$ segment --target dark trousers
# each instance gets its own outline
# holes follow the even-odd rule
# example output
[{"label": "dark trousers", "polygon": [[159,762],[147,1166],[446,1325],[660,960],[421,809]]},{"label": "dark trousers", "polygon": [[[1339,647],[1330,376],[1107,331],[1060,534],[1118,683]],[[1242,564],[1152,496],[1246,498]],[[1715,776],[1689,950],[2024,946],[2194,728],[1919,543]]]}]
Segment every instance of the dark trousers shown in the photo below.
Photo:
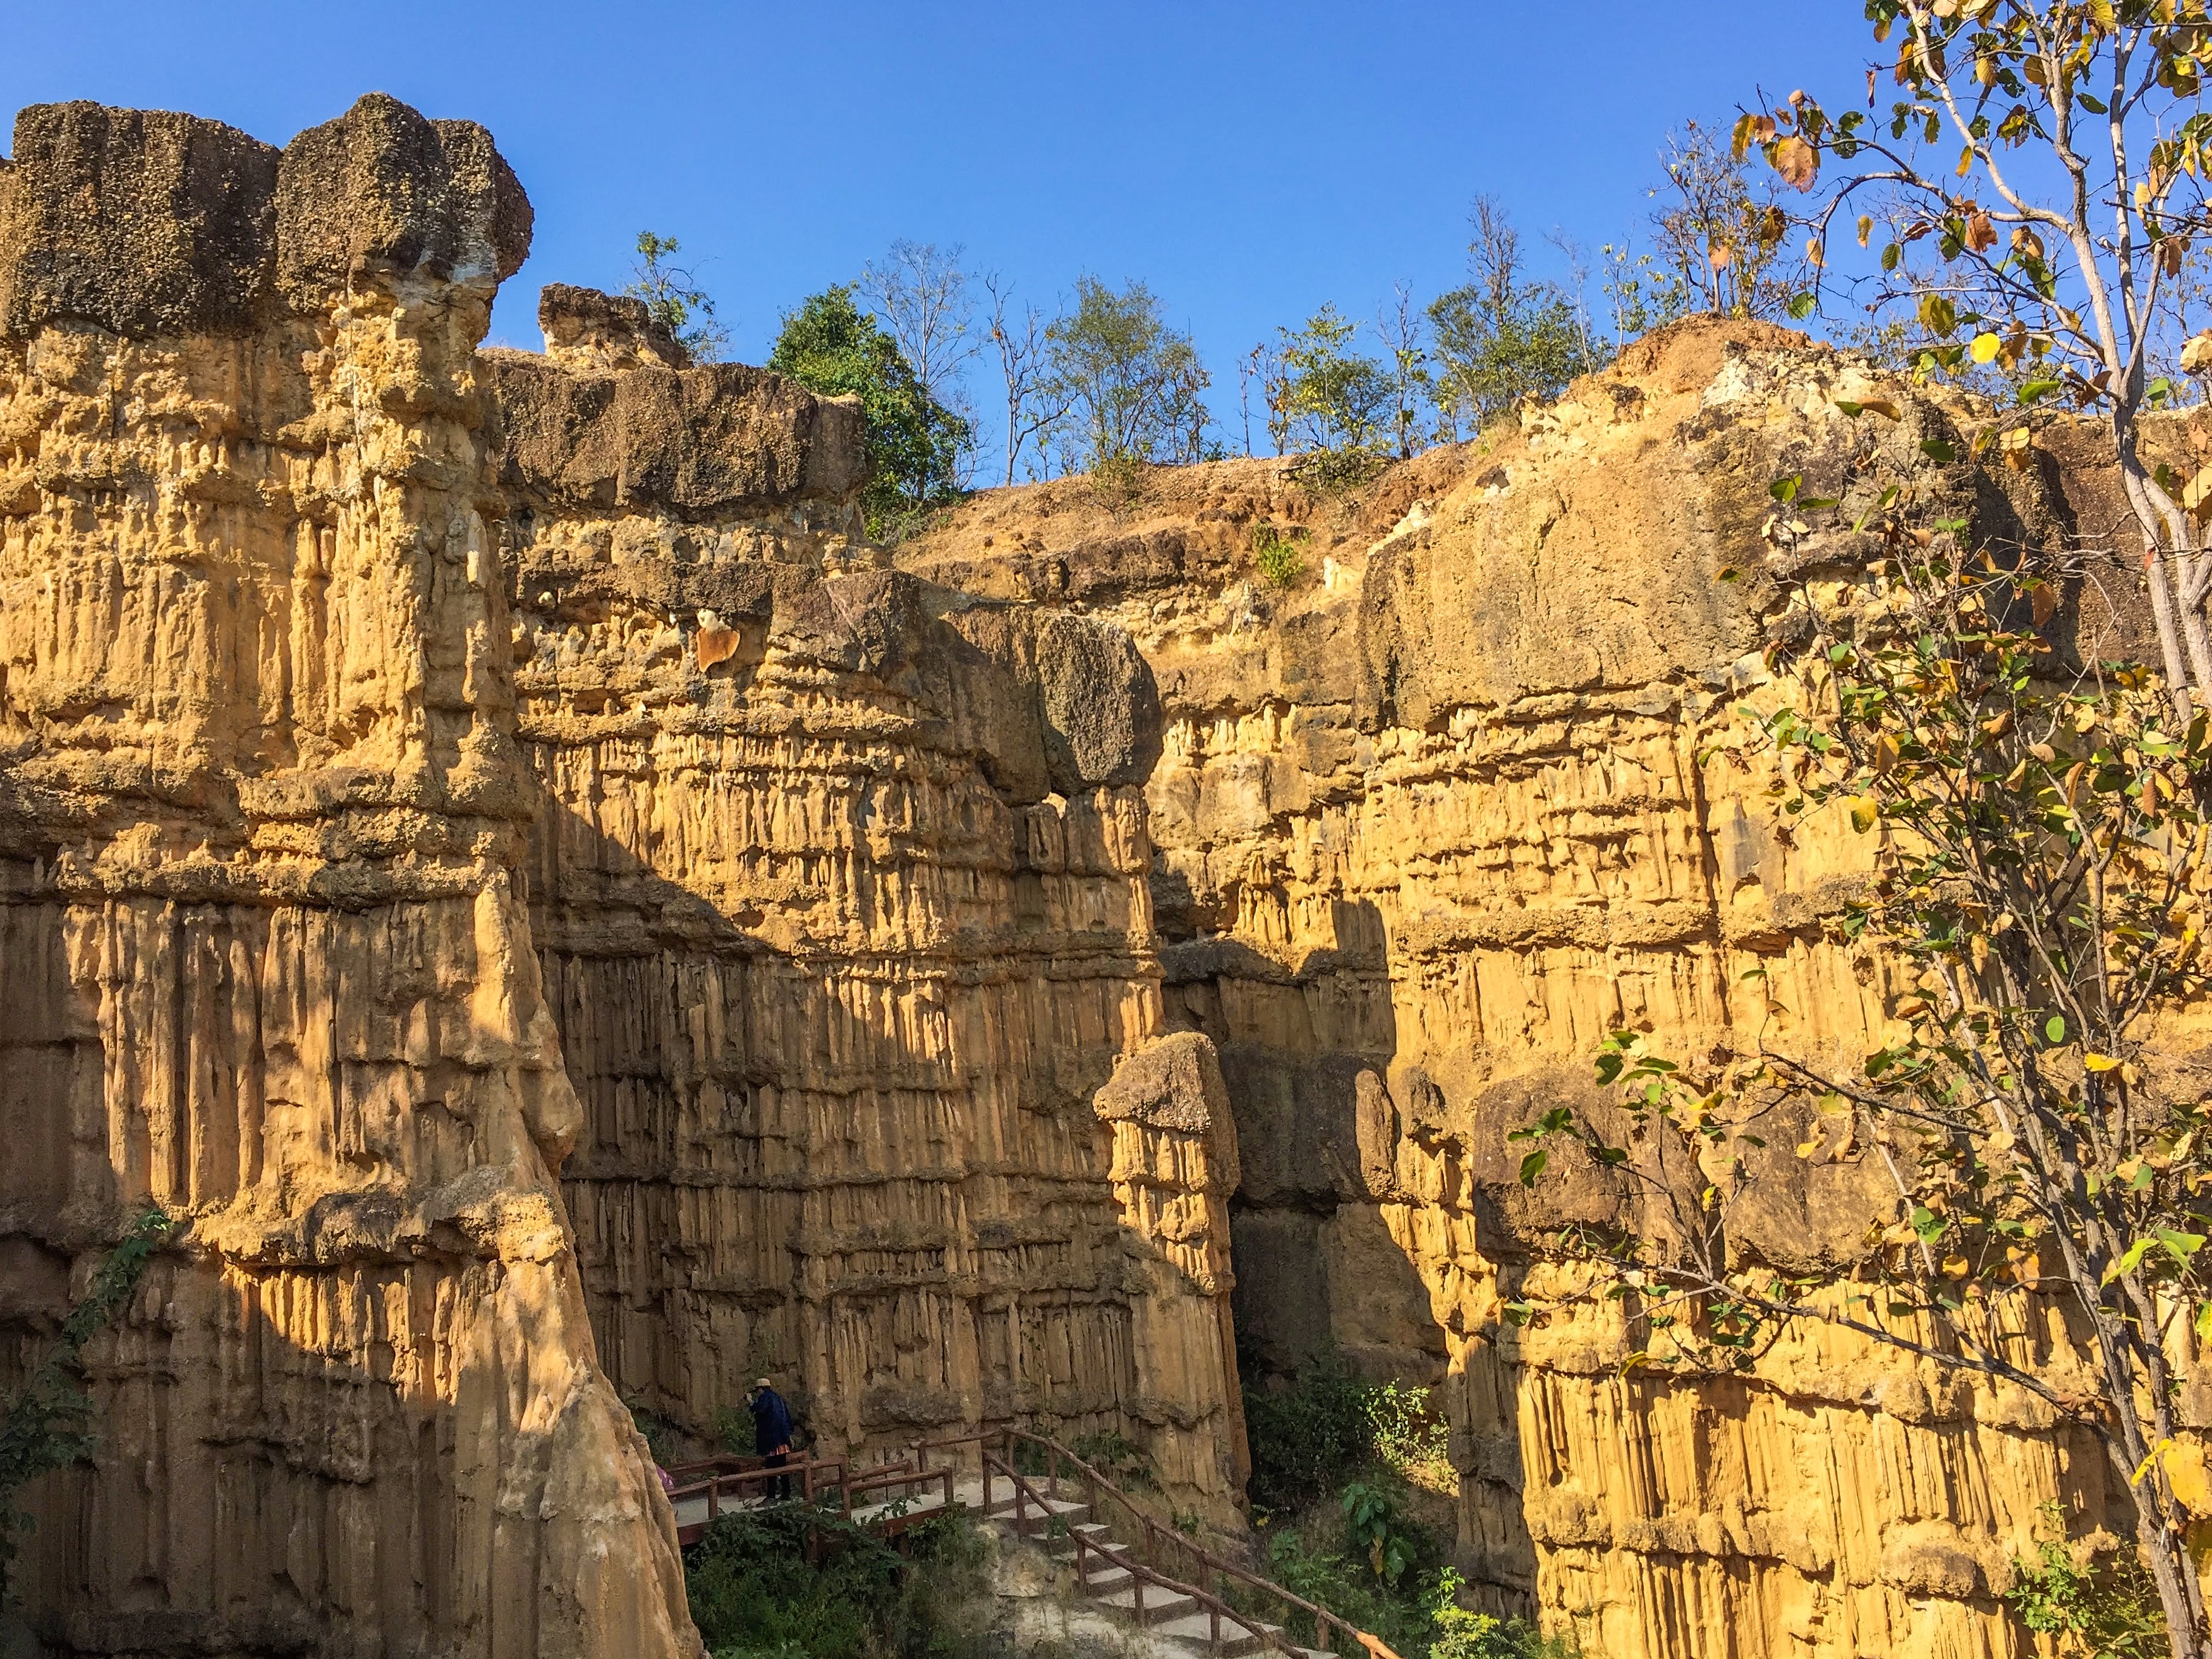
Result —
[{"label": "dark trousers", "polygon": [[[787,1474],[766,1484],[764,1489],[771,1501],[787,1501],[793,1496],[793,1480]],[[774,1469],[785,1468],[788,1462],[788,1454],[769,1454],[763,1460],[763,1468]]]}]

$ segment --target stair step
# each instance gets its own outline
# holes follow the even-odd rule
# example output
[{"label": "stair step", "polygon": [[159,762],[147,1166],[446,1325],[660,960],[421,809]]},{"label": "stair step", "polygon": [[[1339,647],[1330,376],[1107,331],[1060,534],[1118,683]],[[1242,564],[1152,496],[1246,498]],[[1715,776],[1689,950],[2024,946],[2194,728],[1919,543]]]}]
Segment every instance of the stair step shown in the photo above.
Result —
[{"label": "stair step", "polygon": [[1042,1504],[1033,1502],[1024,1505],[1026,1514],[1018,1518],[1016,1506],[1010,1501],[997,1504],[988,1512],[988,1519],[1014,1525],[1027,1534],[1048,1533],[1056,1520],[1070,1529],[1090,1520],[1090,1507],[1084,1503],[1057,1499],[1045,1499]]},{"label": "stair step", "polygon": [[[1147,1584],[1145,1592],[1143,1623],[1149,1627],[1183,1616],[1199,1607],[1193,1597],[1179,1592],[1171,1592],[1156,1585]],[[1133,1616],[1135,1609],[1134,1584],[1096,1598],[1099,1606]]]},{"label": "stair step", "polygon": [[[1201,1606],[1190,1613],[1151,1626],[1152,1634],[1204,1644],[1211,1640],[1212,1614]],[[1252,1632],[1234,1620],[1224,1617],[1222,1622],[1220,1654],[1237,1656],[1260,1650],[1268,1645],[1261,1636]],[[1261,1622],[1261,1631],[1280,1636],[1283,1627]]]}]

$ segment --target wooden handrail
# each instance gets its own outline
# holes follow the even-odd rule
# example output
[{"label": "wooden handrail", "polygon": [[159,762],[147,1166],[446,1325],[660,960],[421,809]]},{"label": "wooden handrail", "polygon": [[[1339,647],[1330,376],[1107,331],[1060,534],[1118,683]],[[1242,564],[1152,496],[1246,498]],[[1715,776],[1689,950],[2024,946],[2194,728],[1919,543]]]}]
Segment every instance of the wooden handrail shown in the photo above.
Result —
[{"label": "wooden handrail", "polygon": [[1224,1574],[1251,1589],[1274,1596],[1314,1619],[1317,1634],[1334,1628],[1378,1659],[1400,1659],[1386,1643],[1325,1609],[1213,1553],[1176,1530],[1164,1526],[1137,1505],[1105,1475],[1054,1437],[1010,1426],[996,1432],[1042,1447],[1072,1464],[1098,1488],[1111,1495],[1145,1530],[1147,1544],[1157,1560],[1156,1544],[1164,1540],[1218,1575]]},{"label": "wooden handrail", "polygon": [[[994,1461],[1009,1478],[1019,1480],[1010,1455],[1016,1439],[1037,1446],[1079,1470],[1092,1490],[1110,1495],[1142,1528],[1148,1557],[1157,1565],[1158,1545],[1164,1540],[1199,1564],[1204,1572],[1229,1578],[1261,1594],[1273,1597],[1314,1620],[1317,1640],[1326,1632],[1337,1632],[1374,1659],[1401,1659],[1385,1642],[1321,1607],[1216,1553],[1154,1519],[1094,1466],[1055,1438],[1009,1425],[938,1440],[919,1440],[912,1443],[917,1463],[927,1470],[927,1453],[975,1444],[981,1449],[985,1485],[985,1512],[989,1512],[989,1484]],[[1155,1579],[1211,1601],[1207,1593],[1154,1574]],[[1006,1443],[1010,1455],[994,1460],[988,1447],[998,1440]],[[1117,1565],[1136,1571],[1135,1561],[1117,1559]],[[1079,1561],[1087,1541],[1078,1534]],[[1295,1653],[1285,1641],[1279,1639],[1273,1644]]]},{"label": "wooden handrail", "polygon": [[[1218,1652],[1221,1641],[1221,1622],[1225,1616],[1265,1645],[1273,1647],[1291,1659],[1304,1659],[1300,1650],[1282,1633],[1254,1617],[1246,1615],[1201,1588],[1181,1582],[1115,1550],[1097,1545],[1085,1534],[1071,1530],[1070,1536],[1075,1546],[1077,1577],[1087,1581],[1086,1553],[1095,1553],[1112,1565],[1131,1574],[1132,1610],[1139,1630],[1145,1628],[1143,1585],[1148,1582],[1173,1595],[1187,1595],[1209,1613],[1209,1648]],[[994,1464],[1015,1488],[1016,1528],[1019,1532],[1026,1521],[1025,1503],[1034,1501],[1048,1518],[1051,1515],[1050,1500],[1036,1491],[1027,1476],[1015,1468],[1010,1460],[996,1457],[986,1449],[982,1457],[987,1468]]]}]

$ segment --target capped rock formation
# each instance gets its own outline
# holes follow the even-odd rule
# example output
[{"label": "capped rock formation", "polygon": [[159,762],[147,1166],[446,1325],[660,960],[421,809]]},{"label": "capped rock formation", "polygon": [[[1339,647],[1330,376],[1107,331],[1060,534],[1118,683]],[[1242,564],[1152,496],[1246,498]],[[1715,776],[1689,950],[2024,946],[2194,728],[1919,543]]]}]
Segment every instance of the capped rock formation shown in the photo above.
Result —
[{"label": "capped rock formation", "polygon": [[1160,748],[1157,689],[1125,636],[915,581],[853,541],[862,468],[858,408],[740,366],[692,366],[634,302],[556,288],[544,299],[549,356],[478,351],[495,291],[528,252],[530,206],[487,133],[374,96],[279,150],[193,117],[69,105],[23,111],[0,183],[0,1390],[11,1387],[110,1239],[149,1202],[187,1222],[91,1358],[100,1443],[90,1462],[41,1480],[14,1583],[33,1632],[55,1654],[692,1654],[671,1514],[623,1395],[704,1438],[757,1370],[776,1371],[832,1450],[1037,1414],[1146,1437],[1185,1500],[1231,1515],[1243,1479],[1224,1222],[1235,1140],[1211,1054],[1165,1030],[1141,790]]}]

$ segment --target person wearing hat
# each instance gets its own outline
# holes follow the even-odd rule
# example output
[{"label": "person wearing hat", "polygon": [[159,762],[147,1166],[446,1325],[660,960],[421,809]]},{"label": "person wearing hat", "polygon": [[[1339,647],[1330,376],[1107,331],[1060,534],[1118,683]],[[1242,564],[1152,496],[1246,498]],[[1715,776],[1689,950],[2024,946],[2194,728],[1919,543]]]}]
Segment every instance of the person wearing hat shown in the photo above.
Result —
[{"label": "person wearing hat", "polygon": [[[768,1377],[758,1378],[747,1402],[755,1422],[756,1449],[769,1469],[785,1468],[790,1455],[793,1419],[788,1404],[775,1389]],[[776,1502],[789,1499],[792,1490],[791,1477],[786,1475],[769,1484],[769,1494]]]}]

